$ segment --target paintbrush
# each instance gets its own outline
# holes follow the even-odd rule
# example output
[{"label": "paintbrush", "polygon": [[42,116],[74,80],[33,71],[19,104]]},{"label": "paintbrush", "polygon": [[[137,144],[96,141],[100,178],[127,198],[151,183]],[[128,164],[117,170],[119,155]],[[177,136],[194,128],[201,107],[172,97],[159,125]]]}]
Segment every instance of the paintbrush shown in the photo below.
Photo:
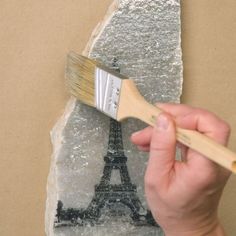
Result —
[{"label": "paintbrush", "polygon": [[[66,70],[66,75],[68,86],[72,95],[79,99],[83,103],[96,108],[110,117],[118,121],[121,121],[130,117],[139,119],[152,126],[155,125],[157,116],[163,111],[155,106],[148,103],[141,95],[135,85],[134,81],[123,75],[103,65],[96,61],[70,51],[68,55],[68,60]],[[200,153],[206,157],[233,172],[236,173],[236,154],[224,146],[217,143],[212,139],[196,131],[184,129],[177,127],[176,130],[176,137],[179,142]]]}]

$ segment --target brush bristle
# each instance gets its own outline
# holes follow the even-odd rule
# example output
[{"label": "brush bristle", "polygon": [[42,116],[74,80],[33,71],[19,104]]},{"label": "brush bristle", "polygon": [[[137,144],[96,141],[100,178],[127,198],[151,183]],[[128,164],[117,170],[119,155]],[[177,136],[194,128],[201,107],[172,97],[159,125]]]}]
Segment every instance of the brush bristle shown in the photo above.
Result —
[{"label": "brush bristle", "polygon": [[97,64],[96,61],[90,59],[72,52],[68,53],[68,58],[66,72],[67,84],[72,95],[79,99],[82,102],[86,104],[91,106],[95,106],[94,97],[95,82],[94,81],[95,68]]}]

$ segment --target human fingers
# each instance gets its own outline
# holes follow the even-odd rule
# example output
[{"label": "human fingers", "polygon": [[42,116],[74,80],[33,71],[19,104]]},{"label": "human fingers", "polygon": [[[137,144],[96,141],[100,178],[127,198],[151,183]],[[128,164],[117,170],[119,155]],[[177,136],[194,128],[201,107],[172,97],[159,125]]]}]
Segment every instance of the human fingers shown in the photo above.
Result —
[{"label": "human fingers", "polygon": [[[193,108],[186,105],[181,104],[165,103],[159,103],[156,105],[166,112],[174,117],[179,115],[183,116],[193,111]],[[150,143],[152,132],[152,127],[149,126],[144,129],[140,131],[133,133],[131,137],[131,141],[135,144],[141,147],[146,146],[148,146]]]},{"label": "human fingers", "polygon": [[151,191],[152,188],[158,185],[166,184],[169,179],[170,173],[173,169],[175,161],[175,147],[176,143],[175,126],[172,118],[168,115],[161,113],[157,119],[157,123],[154,128],[152,134],[150,149],[149,159],[146,171],[145,178],[145,182],[147,191]]},{"label": "human fingers", "polygon": [[[210,112],[203,109],[195,108],[180,104],[158,104],[159,107],[175,117],[176,126],[183,128],[192,130],[196,130],[215,140],[217,142],[226,145],[228,141],[230,133],[230,128],[228,124],[220,118],[214,114]],[[188,159],[192,156],[196,157],[196,153],[190,149],[187,154]],[[204,157],[203,162],[207,162],[207,166],[213,164]],[[198,158],[202,158],[201,155],[197,155]],[[182,149],[186,154],[186,149]]]},{"label": "human fingers", "polygon": [[[195,109],[186,115],[181,115],[175,118],[176,123],[179,127],[192,130],[196,130],[201,133],[211,138],[217,142],[221,144],[226,145],[228,141],[230,133],[230,128],[228,124],[220,118],[214,114],[208,111],[201,109]],[[193,174],[195,169],[199,174],[199,170],[202,170],[198,180],[204,179],[208,179],[208,181],[215,179],[216,175],[223,174],[225,178],[222,178],[223,182],[227,179],[230,174],[230,172],[222,168],[198,153],[193,150],[189,149],[186,157],[188,166],[192,169]]]},{"label": "human fingers", "polygon": [[150,150],[150,145],[145,145],[147,146],[137,146],[137,148],[141,151],[145,152],[149,152]]},{"label": "human fingers", "polygon": [[[215,134],[216,131],[215,126],[219,126],[220,139],[219,141],[224,144],[226,144],[230,133],[230,129],[228,124],[214,114],[210,112],[203,109],[196,108],[186,105],[182,104],[168,103],[157,103],[157,106],[166,112],[175,117],[176,124],[182,128],[193,129],[199,128],[199,131],[202,132],[206,133],[211,137],[215,138],[215,135],[211,135],[213,129]],[[223,132],[225,135],[221,136]]]},{"label": "human fingers", "polygon": [[179,127],[187,129],[196,130],[202,133],[211,138],[212,138],[219,143],[226,145],[228,141],[230,134],[230,126],[224,121],[220,118],[215,115],[215,114],[205,110],[196,108],[197,109],[194,109],[189,113],[185,115],[180,115],[175,118],[175,122]]},{"label": "human fingers", "polygon": [[189,129],[197,130],[200,132],[204,133],[208,136],[215,139],[220,143],[223,144],[227,144],[228,139],[230,134],[230,128],[228,124],[214,114],[206,110],[192,107],[183,104],[165,103],[158,103],[157,106],[175,118],[176,125],[182,128]]},{"label": "human fingers", "polygon": [[181,115],[186,115],[194,110],[194,108],[184,104],[168,103],[157,103],[156,106],[165,112],[173,116],[174,117]]},{"label": "human fingers", "polygon": [[176,125],[182,128],[193,130],[196,130],[202,133],[203,133],[209,137],[222,144],[225,145],[227,144],[230,133],[230,128],[228,124],[214,114],[210,112],[203,109],[196,108],[188,106],[188,105],[168,103],[160,103],[156,105],[170,114],[175,118]]},{"label": "human fingers", "polygon": [[144,129],[134,133],[131,136],[131,141],[138,146],[141,147],[149,146],[150,144],[152,133],[153,128],[150,126],[149,126],[145,128]]}]

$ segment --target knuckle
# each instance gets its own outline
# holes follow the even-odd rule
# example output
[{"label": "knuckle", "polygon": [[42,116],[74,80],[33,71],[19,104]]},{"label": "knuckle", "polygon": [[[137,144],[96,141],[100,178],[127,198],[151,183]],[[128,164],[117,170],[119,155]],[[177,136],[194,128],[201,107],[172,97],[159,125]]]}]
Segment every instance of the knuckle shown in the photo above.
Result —
[{"label": "knuckle", "polygon": [[195,114],[199,114],[201,117],[205,117],[206,120],[212,120],[212,119],[216,120],[220,119],[217,117],[217,115],[210,111],[203,108],[196,108],[195,110]]},{"label": "knuckle", "polygon": [[220,118],[215,114],[211,112],[208,111],[208,110],[200,108],[197,108],[195,111],[196,113],[201,114],[202,118],[203,116],[205,120],[207,120],[213,124],[216,128],[217,129],[222,131],[220,132],[227,134],[227,133],[229,134],[231,130],[231,128],[229,124],[225,121]]},{"label": "knuckle", "polygon": [[229,135],[231,131],[231,127],[230,126],[227,122],[223,121],[222,120],[220,127],[219,127],[222,132],[223,133]]},{"label": "knuckle", "polygon": [[159,151],[163,146],[164,145],[160,145],[160,142],[154,142],[152,141],[150,145],[150,149],[155,151]]},{"label": "knuckle", "polygon": [[151,175],[147,172],[146,172],[144,177],[145,189],[148,191],[156,192],[157,190],[157,184],[155,180],[152,176],[153,175]]},{"label": "knuckle", "polygon": [[173,140],[163,140],[157,143],[152,142],[150,146],[150,151],[155,153],[164,154],[162,155],[170,153],[170,150],[174,149],[176,144],[176,142],[173,138]]},{"label": "knuckle", "polygon": [[194,112],[198,114],[201,114],[205,116],[211,115],[211,113],[205,109],[201,108],[195,108],[195,111]]},{"label": "knuckle", "polygon": [[228,140],[230,136],[231,129],[229,124],[225,122],[222,122],[218,127],[220,140],[222,144],[226,145],[228,142]]}]

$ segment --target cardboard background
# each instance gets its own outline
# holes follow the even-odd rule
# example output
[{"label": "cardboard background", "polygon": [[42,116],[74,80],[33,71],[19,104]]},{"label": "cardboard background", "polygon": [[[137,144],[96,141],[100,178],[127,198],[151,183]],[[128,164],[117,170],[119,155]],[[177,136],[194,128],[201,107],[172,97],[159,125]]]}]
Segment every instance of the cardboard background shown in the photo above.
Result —
[{"label": "cardboard background", "polygon": [[[46,184],[52,150],[50,141],[49,132],[58,118],[62,113],[68,97],[64,84],[64,69],[66,52],[73,49],[78,52],[82,51],[92,31],[98,22],[102,19],[111,0],[77,0],[63,1],[9,0],[0,2],[0,118],[0,152],[1,156],[0,165],[0,235],[5,236],[17,235],[21,236],[39,236],[44,235],[44,217],[46,193]],[[232,0],[223,1],[219,0],[182,0],[182,29],[184,72],[184,87],[182,101],[188,104],[203,107],[215,112],[230,123],[232,127],[232,134],[230,142],[230,148],[236,151],[236,111],[235,107],[236,95],[236,51],[235,47],[236,37],[236,2]],[[236,177],[232,176],[227,186],[221,202],[220,216],[228,234],[233,236],[236,231],[235,219],[236,215],[236,208],[234,202],[236,198]]]}]

